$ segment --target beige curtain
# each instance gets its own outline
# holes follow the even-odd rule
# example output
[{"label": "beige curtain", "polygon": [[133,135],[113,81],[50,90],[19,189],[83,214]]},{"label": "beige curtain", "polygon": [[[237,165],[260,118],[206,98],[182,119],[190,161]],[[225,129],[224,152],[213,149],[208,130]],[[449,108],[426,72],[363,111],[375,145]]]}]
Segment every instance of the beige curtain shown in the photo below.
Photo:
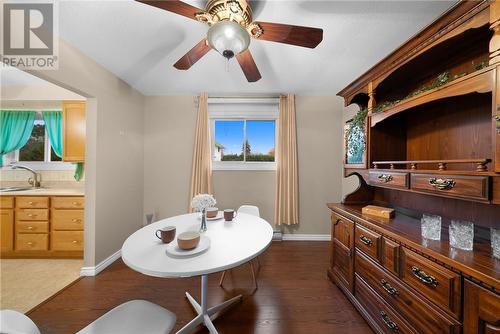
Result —
[{"label": "beige curtain", "polygon": [[282,224],[289,225],[299,224],[298,209],[298,174],[297,151],[296,126],[295,105],[295,96],[292,94],[280,97],[279,110],[277,145],[276,153],[277,161],[277,181],[275,211],[275,222],[278,226]]},{"label": "beige curtain", "polygon": [[196,195],[202,193],[212,194],[212,177],[211,154],[210,124],[208,117],[208,95],[204,93],[199,96],[199,106],[197,118],[195,138],[193,153],[190,194],[188,207],[190,212],[192,212],[190,205],[191,199]]}]

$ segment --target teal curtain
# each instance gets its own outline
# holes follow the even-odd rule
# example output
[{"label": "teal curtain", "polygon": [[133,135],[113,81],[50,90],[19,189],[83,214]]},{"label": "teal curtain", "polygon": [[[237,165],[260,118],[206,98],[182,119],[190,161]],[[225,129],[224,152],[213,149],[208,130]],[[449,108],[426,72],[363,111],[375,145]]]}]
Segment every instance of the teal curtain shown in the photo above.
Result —
[{"label": "teal curtain", "polygon": [[[63,142],[62,115],[62,111],[44,111],[42,113],[50,143],[55,153],[58,157],[62,157],[63,149]],[[83,173],[83,163],[76,163],[75,173],[74,176],[75,180],[80,181]]]},{"label": "teal curtain", "polygon": [[3,166],[3,155],[21,148],[28,142],[33,129],[36,112],[34,111],[6,110],[0,110],[0,166]]},{"label": "teal curtain", "polygon": [[42,114],[44,121],[45,121],[46,131],[48,135],[50,143],[55,153],[58,157],[62,157],[63,150],[62,145],[63,140],[62,139],[63,132],[62,131],[62,115],[61,111],[43,111]]}]

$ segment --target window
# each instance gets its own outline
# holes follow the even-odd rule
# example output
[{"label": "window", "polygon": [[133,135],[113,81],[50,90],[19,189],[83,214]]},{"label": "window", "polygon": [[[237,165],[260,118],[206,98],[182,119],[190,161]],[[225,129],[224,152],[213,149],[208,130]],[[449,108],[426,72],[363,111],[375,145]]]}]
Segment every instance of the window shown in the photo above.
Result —
[{"label": "window", "polygon": [[233,98],[229,103],[210,104],[209,98],[209,111],[212,127],[212,166],[214,170],[275,170],[276,121],[278,113],[278,104],[254,104],[252,99],[246,99],[244,103],[235,103]]},{"label": "window", "polygon": [[7,166],[12,162],[19,162],[30,166],[36,169],[44,170],[51,169],[68,169],[72,168],[70,163],[64,163],[61,158],[57,156],[52,148],[45,128],[45,124],[41,112],[37,112],[35,118],[33,129],[27,143],[20,149],[5,155],[4,156],[3,166]]}]

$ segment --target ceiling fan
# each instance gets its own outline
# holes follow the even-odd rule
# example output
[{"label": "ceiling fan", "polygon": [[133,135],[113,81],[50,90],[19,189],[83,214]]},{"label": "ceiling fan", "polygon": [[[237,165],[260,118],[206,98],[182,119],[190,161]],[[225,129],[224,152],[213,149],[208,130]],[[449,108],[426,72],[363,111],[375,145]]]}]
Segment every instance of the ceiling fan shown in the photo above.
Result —
[{"label": "ceiling fan", "polygon": [[178,0],[150,1],[136,0],[136,1],[172,12],[209,25],[207,37],[203,39],[174,64],[174,67],[180,70],[187,70],[212,49],[216,50],[227,59],[236,58],[249,82],[254,82],[260,79],[261,75],[248,48],[251,38],[276,42],[310,48],[315,48],[323,39],[323,29],[266,22],[253,21],[251,8],[247,0],[209,0],[205,10],[203,10]]}]

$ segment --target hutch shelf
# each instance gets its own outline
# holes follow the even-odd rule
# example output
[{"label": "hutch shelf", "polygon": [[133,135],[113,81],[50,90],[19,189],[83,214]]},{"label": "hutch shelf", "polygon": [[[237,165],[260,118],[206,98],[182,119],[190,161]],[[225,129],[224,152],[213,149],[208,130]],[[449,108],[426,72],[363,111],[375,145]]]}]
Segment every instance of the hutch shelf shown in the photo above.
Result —
[{"label": "hutch shelf", "polygon": [[[362,152],[353,162],[346,158],[351,137],[346,134],[346,156],[344,160],[344,176],[354,175],[360,180],[358,189],[344,198],[342,203],[330,203],[332,236],[331,259],[328,275],[344,292],[377,333],[500,333],[500,260],[493,258],[490,245],[490,228],[500,228],[500,3],[493,1],[461,1],[337,94],[345,99],[345,105],[358,104],[362,116],[366,115],[363,128]],[[464,251],[450,247],[447,228],[451,220],[471,221],[475,224],[474,251]],[[421,237],[420,219],[423,213],[439,215],[443,218],[441,240],[431,241]],[[364,216],[361,210],[368,203],[395,208],[395,218],[387,219]],[[359,140],[355,144],[359,154]]]}]

